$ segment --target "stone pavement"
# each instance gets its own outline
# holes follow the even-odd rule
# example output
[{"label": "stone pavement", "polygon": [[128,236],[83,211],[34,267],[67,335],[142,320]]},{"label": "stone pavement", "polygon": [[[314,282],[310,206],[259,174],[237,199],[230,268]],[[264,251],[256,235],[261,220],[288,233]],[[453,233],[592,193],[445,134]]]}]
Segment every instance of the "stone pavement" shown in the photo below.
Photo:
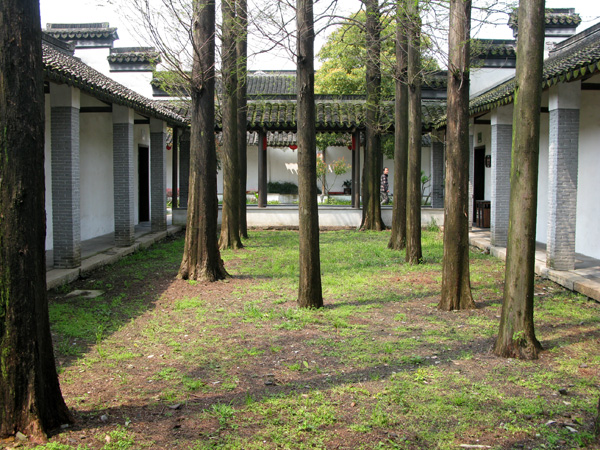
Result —
[{"label": "stone pavement", "polygon": [[[546,267],[546,244],[536,243],[536,252],[535,273],[544,278],[549,279],[566,288],[584,295],[597,301],[600,301],[600,261],[584,255],[576,254],[575,270],[567,271],[561,271],[550,269]],[[489,229],[482,229],[474,227],[469,234],[469,241],[472,246],[476,247],[488,252],[492,255],[506,261],[506,248],[502,247],[492,247],[490,243],[490,233]]]},{"label": "stone pavement", "polygon": [[116,247],[114,240],[114,232],[88,240],[82,241],[81,250],[81,266],[76,268],[68,269],[56,269],[52,267],[53,258],[52,251],[46,251],[47,267],[47,290],[52,289],[71,282],[88,273],[102,266],[112,264],[125,256],[141,249],[146,248],[170,235],[177,233],[182,229],[180,226],[168,226],[166,231],[151,233],[150,222],[136,225],[135,230],[135,243],[127,247]]}]

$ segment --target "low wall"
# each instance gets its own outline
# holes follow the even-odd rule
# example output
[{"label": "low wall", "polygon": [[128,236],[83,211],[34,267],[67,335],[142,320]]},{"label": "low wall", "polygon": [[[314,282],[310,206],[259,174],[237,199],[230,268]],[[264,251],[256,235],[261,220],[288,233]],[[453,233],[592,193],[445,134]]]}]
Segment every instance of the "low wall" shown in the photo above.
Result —
[{"label": "low wall", "polygon": [[[298,227],[298,210],[296,206],[288,206],[270,205],[263,209],[252,205],[247,207],[247,223],[249,227]],[[319,227],[359,227],[362,217],[362,211],[348,207],[320,207],[319,208]],[[428,226],[432,224],[443,226],[443,209],[421,208],[421,220],[422,226]],[[173,225],[185,226],[187,219],[187,209],[177,208],[172,211]],[[392,217],[392,207],[382,207],[382,218],[386,227],[391,227]],[[219,211],[219,224],[221,219],[221,211]]]}]

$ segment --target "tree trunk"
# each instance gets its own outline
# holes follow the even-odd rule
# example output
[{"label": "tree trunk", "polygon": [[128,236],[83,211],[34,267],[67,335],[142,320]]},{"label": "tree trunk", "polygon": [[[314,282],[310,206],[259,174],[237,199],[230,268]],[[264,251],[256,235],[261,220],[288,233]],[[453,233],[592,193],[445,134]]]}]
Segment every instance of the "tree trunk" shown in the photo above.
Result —
[{"label": "tree trunk", "polygon": [[599,399],[596,412],[596,416],[594,424],[594,433],[596,438],[596,442],[600,444],[600,397]]},{"label": "tree trunk", "polygon": [[298,35],[297,52],[297,127],[298,151],[299,207],[299,280],[298,303],[300,307],[318,308],[323,306],[320,266],[318,212],[317,197],[316,152],[315,108],[314,95],[314,39],[313,0],[297,0],[297,30]]},{"label": "tree trunk", "polygon": [[498,338],[494,347],[494,353],[500,356],[527,359],[536,359],[541,346],[535,336],[533,319],[535,243],[537,200],[541,91],[540,85],[542,74],[545,15],[545,0],[521,0],[518,13],[519,37],[517,47],[518,54],[513,125],[513,142],[511,160],[511,184],[509,214],[509,225],[503,305]]},{"label": "tree trunk", "polygon": [[442,286],[441,299],[438,305],[439,309],[449,311],[475,308],[470,285],[469,265],[468,216],[469,200],[468,193],[469,171],[469,79],[471,0],[450,0],[449,66],[448,75],[446,166],[443,253]]},{"label": "tree trunk", "polygon": [[41,32],[39,4],[38,0],[7,0],[0,3],[0,122],[2,126],[0,139],[0,439],[15,435],[18,431],[39,442],[45,439],[47,432],[62,425],[73,421],[61,393],[53,353],[46,294],[44,168],[44,104]]},{"label": "tree trunk", "polygon": [[367,56],[366,63],[366,89],[367,93],[366,108],[366,130],[363,193],[363,209],[361,230],[384,230],[385,226],[381,218],[380,191],[381,150],[380,135],[378,128],[381,88],[380,47],[381,49],[380,32],[381,27],[378,0],[363,0],[366,7],[366,52]]},{"label": "tree trunk", "polygon": [[407,226],[406,249],[406,261],[412,264],[419,264],[422,260],[421,235],[421,153],[422,131],[421,104],[421,78],[420,21],[418,0],[409,0],[408,12],[409,22],[407,27],[408,33],[408,63],[407,71],[409,98],[408,97],[409,109],[408,113],[409,121],[409,147],[407,177]]},{"label": "tree trunk", "polygon": [[223,198],[221,228],[219,243],[220,249],[238,249],[243,247],[240,239],[239,228],[240,204],[240,190],[238,132],[237,75],[236,50],[236,21],[234,0],[222,0],[221,4],[222,12],[222,46],[221,50],[222,58],[222,147],[223,183]]},{"label": "tree trunk", "polygon": [[399,0],[397,4],[396,51],[395,108],[395,137],[394,160],[394,194],[391,235],[388,248],[400,251],[406,247],[407,166],[408,156],[408,105],[407,70],[407,54],[408,48],[406,29],[407,22],[406,13],[406,4],[405,0]]},{"label": "tree trunk", "polygon": [[242,238],[248,238],[246,198],[247,180],[247,29],[248,25],[247,12],[247,0],[237,0],[236,8],[237,26],[236,52],[237,62],[237,94],[238,108],[237,117],[238,147],[239,179],[240,183],[239,214],[239,233]]},{"label": "tree trunk", "polygon": [[194,2],[193,35],[194,57],[190,90],[192,99],[190,157],[190,175],[187,226],[184,253],[178,276],[185,279],[216,281],[227,277],[218,246],[217,235],[218,204],[217,197],[217,169],[214,127],[215,109],[214,103],[215,85],[214,67],[215,57],[215,0],[198,0]]}]

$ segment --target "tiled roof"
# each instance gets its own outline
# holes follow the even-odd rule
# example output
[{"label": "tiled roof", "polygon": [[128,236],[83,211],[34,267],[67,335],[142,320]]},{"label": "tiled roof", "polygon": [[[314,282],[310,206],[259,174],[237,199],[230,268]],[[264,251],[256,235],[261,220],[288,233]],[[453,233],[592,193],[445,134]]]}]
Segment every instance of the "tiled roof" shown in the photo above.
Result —
[{"label": "tiled roof", "polygon": [[109,27],[109,23],[105,23],[67,24],[48,23],[45,32],[58,39],[65,40],[110,39],[114,40],[118,39],[117,28],[113,27]]},{"label": "tiled roof", "polygon": [[[576,13],[574,8],[546,8],[545,23],[546,28],[576,28],[581,23],[581,19],[580,15]],[[515,32],[518,30],[518,16],[517,11],[510,14],[508,24],[511,29]]]},{"label": "tiled roof", "polygon": [[258,71],[248,73],[247,90],[247,94],[249,98],[255,98],[266,97],[271,98],[296,96],[296,71],[286,71],[268,72]]},{"label": "tiled roof", "polygon": [[[296,71],[263,71],[249,72],[247,82],[247,94],[249,100],[262,100],[266,101],[287,100],[296,100]],[[422,86],[422,90],[439,91],[445,93],[447,86],[447,73],[443,71],[431,73],[426,75]],[[365,99],[365,95],[332,95],[318,94],[314,97],[318,100],[353,100],[360,101]],[[177,86],[174,84],[177,77],[171,77],[169,81],[174,88],[175,96],[188,96],[187,86]],[[161,76],[161,71],[152,79],[152,85],[158,89],[162,89],[162,80],[169,77]],[[217,93],[221,91],[220,81],[217,77],[216,84]]]},{"label": "tiled roof", "polygon": [[[366,101],[346,101],[342,100],[328,101],[322,101],[316,100],[316,128],[318,132],[348,132],[356,128],[365,129]],[[296,131],[296,101],[248,101],[248,130],[255,130],[264,129],[270,131]],[[445,114],[445,104],[437,101],[431,101],[423,100],[422,105],[422,115],[423,129],[428,130]],[[394,112],[394,102],[383,102],[381,108],[381,126],[383,130],[393,130]],[[189,100],[181,100],[174,102],[167,102],[178,114],[188,117],[189,111]],[[216,116],[216,130],[221,129],[221,120],[220,111],[217,107]]]},{"label": "tiled roof", "polygon": [[148,99],[107,77],[69,54],[65,50],[60,50],[43,40],[42,45],[43,52],[44,74],[47,80],[58,83],[64,83],[77,88],[98,99],[132,108],[141,114],[148,115],[179,125],[185,124],[185,118],[158,102]]},{"label": "tiled roof", "polygon": [[109,56],[107,58],[110,63],[133,63],[156,64],[160,62],[160,54],[152,47],[126,47],[122,48],[111,48]]},{"label": "tiled roof", "polygon": [[[544,61],[544,66],[541,87],[544,89],[560,82],[569,82],[593,73],[600,72],[600,23],[572,37],[561,43],[550,53],[551,56]],[[470,101],[470,114],[476,114],[489,111],[496,108],[513,102],[516,82],[515,77],[493,88]],[[446,118],[444,116],[436,125],[436,127],[444,126]]]},{"label": "tiled roof", "polygon": [[477,39],[473,39],[471,43],[471,48],[472,58],[484,59],[491,58],[516,58],[516,41],[514,40]]}]

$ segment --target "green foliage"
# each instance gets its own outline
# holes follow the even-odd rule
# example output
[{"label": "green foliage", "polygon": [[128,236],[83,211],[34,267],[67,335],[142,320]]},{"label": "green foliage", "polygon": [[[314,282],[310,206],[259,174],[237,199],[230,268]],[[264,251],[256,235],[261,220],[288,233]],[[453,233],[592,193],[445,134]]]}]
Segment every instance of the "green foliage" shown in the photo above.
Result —
[{"label": "green foliage", "polygon": [[[315,93],[319,94],[340,95],[366,95],[366,76],[365,67],[367,58],[366,49],[366,34],[364,30],[366,19],[366,14],[363,10],[346,19],[342,26],[329,35],[325,44],[317,54],[318,59],[322,63],[320,68],[315,74]],[[382,98],[394,98],[394,89],[395,41],[395,21],[390,17],[382,16],[381,48],[382,92]],[[423,39],[424,43],[422,60],[425,72],[431,72],[440,69],[435,59],[428,55],[428,39]]]},{"label": "green foliage", "polygon": [[272,193],[295,195],[299,194],[298,193],[298,185],[292,182],[286,182],[272,181],[267,183],[267,192]]},{"label": "green foliage", "polygon": [[[316,163],[316,167],[317,177],[321,182],[322,188],[323,193],[327,195],[337,179],[341,175],[345,173],[349,170],[351,166],[347,163],[343,157],[334,161],[334,162],[330,164],[326,164],[321,157],[317,157]],[[335,176],[333,181],[328,180],[327,175],[329,173],[333,173]]]}]

